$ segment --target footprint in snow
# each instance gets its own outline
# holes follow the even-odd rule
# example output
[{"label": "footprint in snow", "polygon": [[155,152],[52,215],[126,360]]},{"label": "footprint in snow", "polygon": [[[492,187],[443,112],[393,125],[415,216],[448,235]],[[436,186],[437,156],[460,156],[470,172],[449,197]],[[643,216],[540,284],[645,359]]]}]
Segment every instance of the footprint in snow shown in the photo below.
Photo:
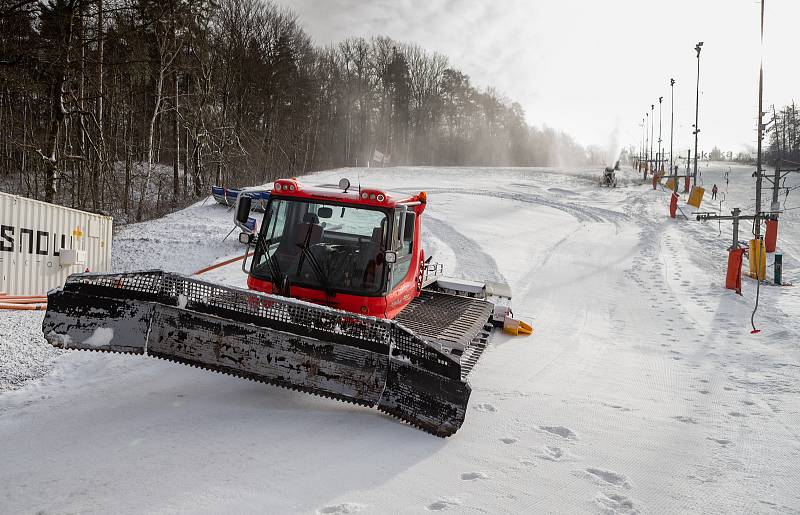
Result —
[{"label": "footprint in snow", "polygon": [[327,506],[317,510],[317,513],[326,515],[335,514],[351,514],[356,513],[364,509],[366,507],[364,505],[355,503],[341,503],[343,504],[331,505]]},{"label": "footprint in snow", "polygon": [[516,438],[512,438],[508,437],[506,438],[501,438],[500,440],[505,444],[512,444],[517,442],[518,441]]},{"label": "footprint in snow", "polygon": [[491,404],[487,403],[483,403],[475,406],[474,407],[475,410],[483,412],[495,412],[497,411],[495,407]]},{"label": "footprint in snow", "polygon": [[449,498],[436,501],[426,506],[427,511],[441,511],[446,510],[450,508],[456,507],[461,505],[461,500],[454,498]]},{"label": "footprint in snow", "polygon": [[741,412],[736,411],[732,411],[728,413],[728,414],[733,417],[746,417],[747,415]]},{"label": "footprint in snow", "polygon": [[468,473],[462,473],[460,477],[462,480],[469,481],[473,481],[481,479],[488,479],[488,477],[485,473],[479,472],[470,472]]},{"label": "footprint in snow", "polygon": [[698,424],[697,420],[691,417],[683,416],[677,416],[672,418],[674,418],[674,419],[684,423],[693,424]]},{"label": "footprint in snow", "polygon": [[584,474],[590,479],[596,482],[604,483],[628,489],[632,488],[625,475],[623,475],[609,470],[591,467],[590,467],[581,472]]},{"label": "footprint in snow", "polygon": [[595,501],[596,505],[600,508],[601,513],[609,515],[635,515],[639,513],[631,499],[623,495],[612,493],[604,493],[598,492]]},{"label": "footprint in snow", "polygon": [[562,426],[539,426],[539,429],[543,431],[560,437],[569,440],[577,440],[577,435],[570,429],[566,427]]},{"label": "footprint in snow", "polygon": [[631,411],[631,409],[620,405],[603,403],[603,405],[614,409],[626,412]]},{"label": "footprint in snow", "polygon": [[546,446],[541,448],[541,451],[536,453],[536,455],[539,459],[553,462],[572,461],[579,459],[578,457],[556,446]]},{"label": "footprint in snow", "polygon": [[707,437],[707,439],[716,443],[722,446],[727,446],[731,444],[732,443],[730,440],[726,439],[716,439],[718,438]]}]

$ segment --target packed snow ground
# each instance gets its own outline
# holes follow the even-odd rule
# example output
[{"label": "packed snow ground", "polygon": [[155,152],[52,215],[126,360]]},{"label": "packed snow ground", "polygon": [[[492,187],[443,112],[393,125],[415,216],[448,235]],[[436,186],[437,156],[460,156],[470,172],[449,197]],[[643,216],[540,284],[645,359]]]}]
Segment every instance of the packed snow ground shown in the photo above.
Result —
[{"label": "packed snow ground", "polygon": [[[465,426],[451,439],[437,439],[369,410],[146,358],[71,352],[56,355],[54,369],[39,379],[0,394],[0,512],[170,513],[174,512],[331,513],[500,512],[697,513],[800,513],[800,297],[792,287],[763,286],[756,322],[762,333],[749,334],[756,283],[746,278],[742,297],[722,288],[731,226],[667,218],[668,193],[643,184],[628,168],[616,190],[598,187],[599,170],[401,168],[376,170],[335,170],[304,179],[311,183],[335,183],[341,176],[393,190],[429,192],[429,204],[423,219],[426,249],[455,276],[504,279],[512,286],[516,315],[534,322],[535,334],[524,339],[497,335],[470,377],[473,393]],[[114,263],[116,270],[161,267],[186,273],[241,252],[234,235],[222,244],[233,212],[208,202],[156,221],[127,227],[115,238]],[[789,195],[778,247],[785,252],[785,281],[800,282],[800,209],[800,190]],[[753,204],[751,168],[733,168],[726,190],[723,175],[728,166],[702,167],[704,185],[718,184],[727,197],[722,211]],[[26,349],[46,349],[35,322],[18,324]],[[245,282],[238,262],[204,277],[237,285]],[[18,348],[18,333],[11,333],[0,323],[0,348]],[[30,359],[28,378],[41,374]],[[25,315],[38,324],[41,315]]]}]

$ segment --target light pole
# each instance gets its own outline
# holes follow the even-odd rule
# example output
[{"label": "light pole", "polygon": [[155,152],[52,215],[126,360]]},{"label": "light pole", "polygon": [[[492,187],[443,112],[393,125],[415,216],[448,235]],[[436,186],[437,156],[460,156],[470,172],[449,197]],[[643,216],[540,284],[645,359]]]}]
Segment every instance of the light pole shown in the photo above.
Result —
[{"label": "light pole", "polygon": [[[756,203],[755,210],[756,218],[754,224],[755,229],[754,234],[756,241],[760,236],[761,195],[762,193],[762,147],[763,131],[764,127],[763,122],[763,47],[764,21],[764,1],[762,0],[761,5],[760,36],[762,57],[760,62],[759,77],[758,123],[757,132],[756,195]],[[759,272],[758,270],[755,277],[759,277]]]},{"label": "light pole", "polygon": [[654,104],[651,104],[651,111],[650,122],[651,126],[650,143],[650,152],[651,158],[655,158],[653,151],[654,139]]},{"label": "light pole", "polygon": [[674,170],[673,161],[673,140],[674,118],[674,87],[675,81],[672,77],[670,80],[671,92],[671,113],[670,136],[670,171],[673,176],[673,191],[677,194],[677,174]]},{"label": "light pole", "polygon": [[700,132],[698,124],[699,120],[699,84],[700,62],[700,54],[703,43],[701,40],[695,47],[697,55],[697,74],[696,97],[696,117],[694,129],[695,143],[695,149],[693,179],[693,187],[696,186],[698,161],[698,133]]},{"label": "light pole", "polygon": [[661,143],[662,143],[662,107],[663,95],[659,99],[659,127],[658,150],[658,158],[657,171],[661,171],[663,159]]},{"label": "light pole", "polygon": [[644,135],[645,119],[643,118],[640,124],[640,138],[639,145],[640,151],[638,155],[638,162],[636,171],[638,172],[641,168],[641,163],[644,157],[644,142],[645,140]]},{"label": "light pole", "polygon": [[646,113],[645,136],[645,159],[644,178],[646,181],[647,172],[649,165],[650,154],[648,148],[649,150],[649,113]]}]

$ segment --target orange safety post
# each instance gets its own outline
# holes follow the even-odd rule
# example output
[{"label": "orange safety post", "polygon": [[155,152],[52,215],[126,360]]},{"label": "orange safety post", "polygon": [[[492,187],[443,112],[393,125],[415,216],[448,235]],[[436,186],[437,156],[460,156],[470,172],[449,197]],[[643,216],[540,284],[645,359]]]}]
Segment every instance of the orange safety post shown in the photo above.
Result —
[{"label": "orange safety post", "polygon": [[767,253],[774,253],[776,249],[778,226],[778,220],[769,219],[766,221],[765,248]]},{"label": "orange safety post", "polygon": [[741,295],[741,271],[745,249],[741,247],[729,250],[728,265],[726,279],[726,288],[729,289],[734,290]]},{"label": "orange safety post", "polygon": [[672,192],[671,196],[669,210],[671,219],[672,218],[676,218],[676,214],[678,205],[678,201],[679,197],[675,192]]},{"label": "orange safety post", "polygon": [[749,276],[754,279],[763,280],[766,278],[766,253],[764,243],[762,239],[751,239],[749,242]]},{"label": "orange safety post", "polygon": [[659,178],[658,173],[654,173],[653,175],[652,182],[653,189],[656,191]]},{"label": "orange safety post", "polygon": [[705,190],[700,186],[694,186],[691,191],[687,204],[699,209],[701,206]]},{"label": "orange safety post", "polygon": [[690,188],[690,177],[686,176],[688,177],[685,177],[684,188],[684,193],[688,193]]}]

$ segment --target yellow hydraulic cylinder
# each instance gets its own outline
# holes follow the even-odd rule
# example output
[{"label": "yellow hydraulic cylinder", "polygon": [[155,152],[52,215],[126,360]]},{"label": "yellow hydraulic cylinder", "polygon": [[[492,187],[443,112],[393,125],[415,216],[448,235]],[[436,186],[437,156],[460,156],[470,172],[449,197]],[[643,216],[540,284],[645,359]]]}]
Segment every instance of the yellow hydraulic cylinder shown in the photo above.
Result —
[{"label": "yellow hydraulic cylinder", "polygon": [[691,191],[688,202],[687,203],[695,208],[699,208],[702,202],[705,190],[699,186],[694,186]]},{"label": "yellow hydraulic cylinder", "polygon": [[753,239],[749,241],[749,274],[751,278],[757,278],[763,281],[766,277],[766,250],[762,241],[757,239]]}]

